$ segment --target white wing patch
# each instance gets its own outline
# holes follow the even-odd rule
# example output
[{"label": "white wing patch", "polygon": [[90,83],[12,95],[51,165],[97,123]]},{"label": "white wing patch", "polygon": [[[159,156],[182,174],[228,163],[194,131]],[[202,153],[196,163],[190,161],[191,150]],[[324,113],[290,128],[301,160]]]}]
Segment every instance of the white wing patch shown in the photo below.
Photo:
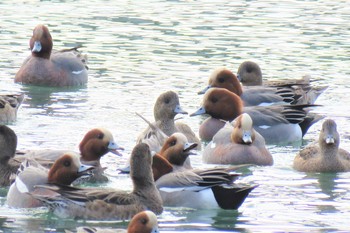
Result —
[{"label": "white wing patch", "polygon": [[77,75],[82,73],[84,70],[81,70],[77,71],[72,71],[72,73]]},{"label": "white wing patch", "polygon": [[262,125],[260,126],[259,127],[259,128],[266,129],[270,128],[271,126],[266,125]]},{"label": "white wing patch", "polygon": [[24,182],[19,178],[19,177],[18,175],[15,181],[15,184],[19,192],[23,193],[27,193],[29,192],[28,188]]}]

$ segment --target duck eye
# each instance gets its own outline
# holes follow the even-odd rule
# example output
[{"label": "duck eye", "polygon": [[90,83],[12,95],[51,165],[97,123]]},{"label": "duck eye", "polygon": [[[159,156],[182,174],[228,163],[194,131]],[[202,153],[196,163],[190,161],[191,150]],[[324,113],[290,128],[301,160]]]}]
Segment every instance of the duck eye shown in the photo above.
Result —
[{"label": "duck eye", "polygon": [[212,99],[211,97],[211,102],[215,103],[219,100],[217,98],[213,97]]},{"label": "duck eye", "polygon": [[224,81],[224,78],[220,78],[217,80],[221,83],[224,83],[225,79]]},{"label": "duck eye", "polygon": [[170,99],[168,98],[167,98],[163,101],[167,104],[171,103],[170,102]]},{"label": "duck eye", "polygon": [[143,218],[139,221],[144,225],[148,224],[147,223],[147,219]]},{"label": "duck eye", "polygon": [[63,164],[65,167],[69,167],[71,164],[71,162],[67,160],[66,161],[65,160]]},{"label": "duck eye", "polygon": [[176,145],[176,140],[174,140],[170,142],[171,147],[172,146]]},{"label": "duck eye", "polygon": [[102,134],[98,134],[97,137],[99,139],[103,139],[104,135],[101,133]]}]

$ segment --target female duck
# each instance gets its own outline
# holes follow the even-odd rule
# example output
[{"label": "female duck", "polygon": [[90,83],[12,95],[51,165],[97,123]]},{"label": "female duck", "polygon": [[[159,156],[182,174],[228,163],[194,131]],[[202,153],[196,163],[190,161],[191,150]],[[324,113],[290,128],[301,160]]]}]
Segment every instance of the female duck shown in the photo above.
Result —
[{"label": "female duck", "polygon": [[33,35],[30,40],[29,45],[30,45],[31,55],[25,60],[15,77],[15,82],[26,84],[61,87],[68,86],[80,86],[86,84],[88,80],[87,69],[85,62],[86,60],[76,48],[69,50],[58,51],[56,52],[52,51],[53,45],[51,34],[46,26],[42,25],[37,25],[33,31]]},{"label": "female duck", "polygon": [[319,87],[311,86],[310,76],[306,75],[299,79],[291,79],[265,80],[263,81],[261,69],[257,63],[250,61],[245,61],[239,66],[238,71],[237,77],[241,83],[245,86],[254,86],[277,87],[285,87],[283,88],[289,87],[293,88],[295,93],[301,95],[297,102],[299,104],[312,104],[316,101],[319,96],[327,87]]},{"label": "female duck", "polygon": [[306,172],[343,172],[350,171],[350,153],[342,148],[339,148],[340,138],[339,134],[337,131],[337,126],[334,120],[328,119],[323,123],[321,131],[319,137],[318,143],[314,143],[308,146],[299,152],[296,156],[294,160],[293,166],[295,170]]},{"label": "female duck", "polygon": [[17,112],[24,98],[24,94],[8,94],[4,95],[0,95],[0,124],[6,124],[11,123],[15,121],[17,117]]},{"label": "female duck", "polygon": [[218,133],[214,136],[212,141],[207,145],[203,153],[203,161],[207,163],[220,164],[245,164],[268,165],[273,165],[273,160],[272,156],[265,146],[265,140],[259,133],[254,130],[253,126],[253,122],[251,118],[247,113],[243,113],[234,121],[234,128],[229,124],[218,131]]},{"label": "female duck", "polygon": [[[168,136],[169,136],[176,132],[181,132],[186,136],[189,141],[197,143],[200,150],[200,141],[192,130],[187,124],[180,122],[175,122],[175,116],[178,114],[187,114],[187,112],[182,109],[179,102],[178,94],[172,91],[168,91],[163,93],[158,97],[154,106],[154,115],[155,121],[153,124]],[[138,138],[138,142],[145,142],[142,140],[149,140],[155,134],[150,126],[140,134]],[[156,145],[151,148],[151,151],[159,152],[160,149],[164,143],[164,141],[160,141],[151,144]]]}]

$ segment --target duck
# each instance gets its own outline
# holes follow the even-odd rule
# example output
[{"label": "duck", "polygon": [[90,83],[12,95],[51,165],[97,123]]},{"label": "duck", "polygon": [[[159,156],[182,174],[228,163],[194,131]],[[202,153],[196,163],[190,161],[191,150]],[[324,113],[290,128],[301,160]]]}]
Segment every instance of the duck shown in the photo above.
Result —
[{"label": "duck", "polygon": [[87,62],[86,56],[81,54],[78,50],[79,47],[77,47],[60,51],[53,51],[53,43],[51,35],[47,26],[40,24],[34,28],[32,36],[29,43],[31,52],[30,56],[26,58],[22,65],[16,74],[14,79],[15,83],[19,83],[40,86],[60,87],[81,86],[86,85],[88,79],[88,75],[86,62]]},{"label": "duck", "polygon": [[150,149],[148,145],[144,143],[139,143],[132,150],[130,162],[130,175],[133,185],[133,190],[130,192],[122,190],[105,188],[101,187],[81,188],[63,185],[49,186],[40,186],[41,188],[50,190],[58,194],[55,196],[48,196],[32,194],[33,197],[41,201],[57,216],[63,218],[76,218],[102,220],[128,220],[141,211],[148,210],[152,211],[157,215],[163,213],[163,203],[158,190],[155,185],[152,172],[152,158]]},{"label": "duck", "polygon": [[244,61],[239,67],[237,73],[237,79],[241,82],[243,86],[247,87],[248,86],[254,86],[277,87],[286,87],[293,88],[296,94],[302,95],[298,100],[297,104],[314,104],[319,96],[328,88],[325,86],[320,86],[316,87],[311,85],[314,80],[311,80],[311,75],[305,75],[301,78],[297,79],[293,78],[273,80],[263,80],[262,76],[262,72],[260,66],[256,62],[250,61]]},{"label": "duck", "polygon": [[345,172],[350,171],[350,153],[344,149],[339,147],[340,141],[340,136],[337,130],[337,125],[335,121],[331,119],[327,119],[322,123],[322,128],[320,132],[318,142],[313,143],[309,145],[300,151],[295,157],[293,163],[293,168],[298,171],[305,172],[318,172],[322,173],[327,172]]},{"label": "duck", "polygon": [[24,94],[22,93],[20,94],[1,94],[0,97],[0,124],[10,124],[16,121],[17,117],[17,114],[18,110],[24,99]]},{"label": "duck", "polygon": [[217,208],[228,209],[238,209],[249,194],[256,186],[238,184],[233,183],[240,174],[231,172],[240,167],[236,166],[227,168],[214,168],[194,169],[188,165],[189,155],[191,155],[191,150],[195,149],[196,143],[189,143],[186,137],[180,133],[173,133],[164,144],[161,152],[154,155],[152,166],[153,176],[162,198],[164,206],[168,206],[185,207],[199,209],[213,209]]},{"label": "duck", "polygon": [[273,165],[273,157],[266,147],[264,138],[257,132],[253,129],[253,121],[249,114],[243,113],[234,120],[234,127],[229,122],[215,134],[212,140],[208,143],[203,152],[202,158],[205,163],[220,164],[252,164],[264,166],[268,166]]},{"label": "duck", "polygon": [[[91,183],[102,182],[106,182],[110,179],[104,174],[105,167],[104,169],[101,165],[100,160],[103,156],[109,152],[119,156],[123,156],[119,151],[125,149],[116,143],[112,134],[108,129],[102,128],[92,128],[85,134],[82,140],[79,145],[80,159],[83,164],[94,166],[96,168],[92,171],[92,175],[83,179],[79,179],[74,182],[75,184],[88,182]],[[45,160],[53,162],[64,152],[74,152],[69,150],[59,149],[43,149],[39,150],[33,150],[17,151],[17,155],[25,156],[31,158]]]},{"label": "duck", "polygon": [[312,125],[324,117],[314,113],[309,112],[310,108],[318,105],[285,105],[263,106],[256,106],[244,107],[240,97],[224,88],[211,88],[204,94],[202,106],[196,111],[189,115],[192,116],[207,114],[211,116],[203,121],[199,130],[199,135],[202,140],[211,141],[214,135],[224,126],[226,121],[231,121],[243,113],[247,113],[252,117],[254,129],[263,136],[267,144],[287,144],[300,141]]},{"label": "duck", "polygon": [[225,67],[219,67],[214,70],[209,78],[209,83],[207,87],[197,94],[204,94],[208,89],[212,87],[216,87],[225,88],[239,96],[242,100],[244,106],[263,106],[285,104],[297,104],[298,100],[301,96],[295,93],[292,88],[286,87],[265,87],[259,86],[249,87],[243,88],[235,74],[230,70]]},{"label": "duck", "polygon": [[15,159],[14,159],[17,146],[17,140],[18,142],[17,136],[13,130],[9,127],[5,125],[0,125],[0,186],[3,187],[9,186],[12,183],[16,176],[17,171],[21,163],[21,162]]},{"label": "duck", "polygon": [[117,233],[115,232],[122,233],[159,233],[157,217],[152,211],[141,211],[133,217],[129,223],[127,228],[126,230],[122,229],[110,229],[102,228],[82,227],[78,227],[77,229],[77,233]]},{"label": "duck", "polygon": [[38,200],[33,198],[28,192],[45,195],[50,195],[50,192],[48,193],[36,187],[36,185],[53,184],[69,185],[78,178],[88,174],[86,173],[94,167],[82,164],[79,159],[80,155],[75,153],[65,153],[55,161],[50,170],[44,167],[34,160],[25,160],[19,168],[14,183],[11,184],[7,196],[7,204],[9,207],[22,208],[30,208],[42,206],[42,203]]},{"label": "duck", "polygon": [[[175,116],[178,114],[189,114],[183,110],[180,104],[178,94],[173,91],[167,91],[159,95],[154,106],[154,114],[155,122],[152,124],[160,129],[165,135],[169,136],[176,132],[181,132],[191,141],[198,143],[198,150],[201,150],[200,140],[188,125],[182,122],[175,122]],[[144,142],[150,138],[154,136],[154,130],[149,126],[138,136],[137,143]],[[163,144],[166,137],[162,137],[161,139],[157,137],[156,141],[151,144],[151,151],[158,152]]]}]

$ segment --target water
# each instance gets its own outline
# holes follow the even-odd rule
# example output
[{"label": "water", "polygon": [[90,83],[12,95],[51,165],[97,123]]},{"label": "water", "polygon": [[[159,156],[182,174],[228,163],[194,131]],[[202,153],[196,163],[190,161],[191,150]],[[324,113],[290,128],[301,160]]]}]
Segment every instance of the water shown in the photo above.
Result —
[{"label": "water", "polygon": [[[264,77],[269,79],[290,77],[294,78],[309,74],[328,88],[317,101],[321,106],[314,111],[336,120],[342,137],[341,147],[350,150],[349,98],[348,93],[350,72],[348,59],[350,47],[350,6],[347,1],[190,1],[145,0],[141,1],[105,1],[101,0],[81,1],[19,1],[5,0],[0,3],[1,16],[0,59],[0,92],[26,92],[26,99],[19,111],[18,120],[11,126],[19,136],[19,149],[58,148],[77,149],[78,144],[87,130],[94,127],[104,127],[111,130],[117,142],[126,148],[123,159],[109,154],[103,158],[102,164],[109,164],[107,172],[112,178],[108,186],[131,189],[129,180],[127,176],[118,177],[115,169],[126,162],[138,135],[147,126],[134,112],[139,112],[148,119],[153,120],[153,104],[160,93],[169,90],[178,92],[183,108],[192,113],[199,105],[202,99],[196,93],[205,86],[210,72],[218,66],[227,66],[235,72],[242,61],[251,60],[258,62],[262,69]],[[240,182],[259,184],[238,211],[210,210],[194,210],[182,208],[167,208],[159,218],[161,231],[225,231],[246,232],[307,231],[316,232],[349,231],[348,215],[350,211],[349,173],[329,174],[307,174],[294,171],[291,167],[293,159],[300,147],[281,147],[269,146],[276,163],[271,167],[252,167],[242,175]],[[70,89],[61,89],[26,87],[13,83],[14,76],[25,57],[29,54],[28,43],[33,28],[41,22],[49,26],[54,42],[54,48],[61,49],[82,44],[89,58],[89,83],[86,88]],[[44,231],[61,231],[83,225],[106,227],[125,227],[126,223],[87,221],[63,220],[47,214],[47,209],[24,210],[10,209],[4,203],[7,190],[1,188],[0,225],[3,232]],[[317,138],[321,122],[313,126],[305,137],[304,145]],[[197,132],[201,118],[185,116],[183,120]],[[191,158],[196,166],[202,166],[200,156]]]}]

